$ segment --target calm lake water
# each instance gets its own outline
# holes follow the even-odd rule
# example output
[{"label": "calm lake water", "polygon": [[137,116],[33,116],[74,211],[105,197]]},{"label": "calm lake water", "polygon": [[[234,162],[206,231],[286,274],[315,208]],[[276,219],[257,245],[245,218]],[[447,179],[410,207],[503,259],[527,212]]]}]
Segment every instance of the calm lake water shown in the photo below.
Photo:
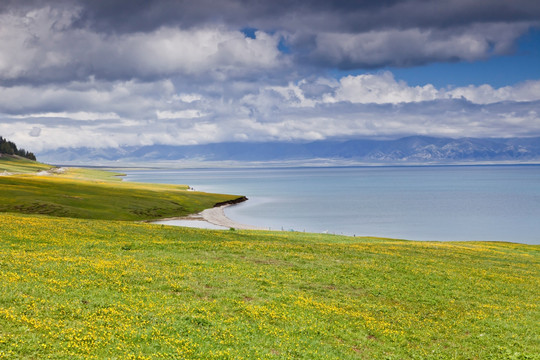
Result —
[{"label": "calm lake water", "polygon": [[201,191],[244,195],[250,198],[248,202],[225,209],[227,216],[238,222],[279,230],[290,230],[364,236],[374,236],[418,240],[457,241],[506,241],[533,244],[540,244],[540,165],[511,165],[505,166],[463,166],[303,168],[223,169],[128,170],[126,181],[187,184]]}]

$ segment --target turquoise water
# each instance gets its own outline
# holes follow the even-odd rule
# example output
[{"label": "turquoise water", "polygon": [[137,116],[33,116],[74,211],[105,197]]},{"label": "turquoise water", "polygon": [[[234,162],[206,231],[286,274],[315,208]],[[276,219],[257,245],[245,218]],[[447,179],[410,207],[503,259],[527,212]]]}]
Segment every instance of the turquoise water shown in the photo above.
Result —
[{"label": "turquoise water", "polygon": [[509,166],[435,166],[413,167],[275,168],[251,169],[199,169],[135,170],[127,171],[127,181],[187,184],[201,191],[246,195],[250,200],[245,203],[225,209],[227,216],[237,222],[279,230],[318,232],[363,236],[375,236],[417,240],[458,241],[507,241],[540,245],[540,165],[513,165]]}]

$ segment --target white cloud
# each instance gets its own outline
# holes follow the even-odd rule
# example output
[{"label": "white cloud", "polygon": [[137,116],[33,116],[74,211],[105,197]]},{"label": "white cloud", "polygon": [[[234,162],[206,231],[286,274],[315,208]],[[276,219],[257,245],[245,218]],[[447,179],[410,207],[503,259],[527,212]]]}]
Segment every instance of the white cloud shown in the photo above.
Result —
[{"label": "white cloud", "polygon": [[9,13],[1,13],[0,49],[10,49],[0,52],[0,79],[9,80],[25,79],[32,82],[55,80],[82,79],[94,75],[100,78],[116,79],[127,78],[156,78],[179,75],[243,76],[247,74],[284,66],[286,61],[278,50],[279,36],[257,31],[255,39],[247,38],[242,32],[216,27],[207,27],[184,30],[172,27],[162,27],[151,32],[106,35],[86,29],[74,29],[70,26],[78,14],[78,9],[58,10],[45,7],[19,16]]},{"label": "white cloud", "polygon": [[202,99],[202,95],[198,94],[189,94],[183,93],[175,96],[175,99],[179,100],[186,103],[190,103],[201,100]]},{"label": "white cloud", "polygon": [[395,80],[392,73],[388,72],[378,74],[370,74],[354,76],[346,76],[340,80],[335,96],[326,96],[324,100],[328,102],[345,101],[349,101],[355,103],[375,103],[379,104],[408,102],[429,101],[438,98],[439,91],[431,84],[420,86],[410,87],[404,82]]},{"label": "white cloud", "polygon": [[31,113],[23,115],[12,115],[11,117],[15,119],[34,118],[63,118],[71,120],[100,120],[121,119],[115,112],[102,113],[92,112],[80,111],[78,112],[58,112],[36,113]]},{"label": "white cloud", "polygon": [[516,85],[503,87],[496,89],[486,84],[478,86],[471,85],[466,87],[436,89],[433,85],[429,84],[422,86],[409,86],[406,82],[396,80],[391,72],[386,71],[378,74],[367,74],[355,76],[350,75],[340,79],[339,84],[335,89],[335,93],[324,96],[324,101],[329,103],[343,101],[354,103],[394,104],[449,99],[464,99],[476,104],[487,104],[505,101],[523,102],[540,100],[540,80],[524,82]]},{"label": "white cloud", "polygon": [[161,110],[156,111],[156,115],[158,119],[188,119],[199,118],[204,116],[206,115],[202,113],[198,110],[194,109],[186,109],[188,110],[176,111],[159,111]]},{"label": "white cloud", "polygon": [[[173,28],[161,28],[151,33],[139,34],[131,34],[111,37],[108,41],[101,44],[101,48],[91,52],[96,55],[93,63],[103,68],[97,72],[113,71],[117,73],[135,74],[143,77],[150,76],[168,76],[178,74],[202,74],[208,72],[242,72],[273,68],[281,64],[279,51],[277,49],[279,38],[262,32],[257,32],[257,39],[246,38],[244,34],[239,31],[211,28],[188,30],[181,30]],[[107,58],[106,62],[98,60],[103,56]]]},{"label": "white cloud", "polygon": [[7,87],[0,87],[0,113],[10,114],[21,117],[52,117],[57,116],[82,120],[125,117],[154,117],[156,103],[165,99],[176,103],[174,85],[168,80],[162,80],[153,82],[142,83],[134,81],[123,81],[109,82],[103,81],[75,82],[59,85],[55,84],[38,86],[22,85]]},{"label": "white cloud", "polygon": [[465,98],[474,103],[485,104],[506,101],[535,101],[540,100],[540,81],[534,81],[530,80],[513,86],[507,86],[496,89],[491,86],[486,84],[478,86],[471,85],[466,87],[461,87],[450,90],[445,93],[452,98]]},{"label": "white cloud", "polygon": [[[338,80],[327,78],[305,79],[280,86],[273,84],[255,86],[250,83],[234,82],[194,85],[175,84],[167,80],[143,83],[132,81],[107,82],[95,80],[90,83],[76,82],[64,85],[56,85],[0,87],[0,134],[35,152],[60,147],[80,146],[101,147],[128,145],[161,144],[180,145],[230,141],[280,141],[317,140],[332,137],[393,137],[417,134],[437,136],[468,136],[487,137],[540,135],[540,121],[538,109],[540,105],[540,81],[531,81],[500,88],[485,85],[456,88],[436,88],[432,85],[412,86],[395,79],[390,72],[344,77]],[[42,130],[37,137],[36,127]]]}]

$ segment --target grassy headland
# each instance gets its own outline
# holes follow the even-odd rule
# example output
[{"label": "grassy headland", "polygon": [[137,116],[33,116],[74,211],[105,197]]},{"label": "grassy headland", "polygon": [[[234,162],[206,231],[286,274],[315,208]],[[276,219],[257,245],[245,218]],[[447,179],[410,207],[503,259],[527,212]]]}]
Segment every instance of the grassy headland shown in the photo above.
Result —
[{"label": "grassy headland", "polygon": [[[188,215],[212,207],[217,203],[236,199],[240,196],[187,191],[188,187],[184,185],[173,185],[130,183],[118,181],[118,174],[99,170],[70,168],[59,171],[48,166],[44,168],[38,163],[34,164],[35,168],[50,171],[42,175],[20,173],[30,167],[23,160],[17,161],[10,160],[6,163],[12,171],[19,174],[0,177],[0,212],[8,212],[34,214],[42,214],[65,217],[93,219],[120,220],[145,220]],[[0,169],[8,168],[1,158]]]},{"label": "grassy headland", "polygon": [[51,166],[46,164],[41,163],[17,156],[8,155],[4,154],[0,154],[0,176],[3,173],[34,173],[38,171],[43,171],[47,170],[51,168]]},{"label": "grassy headland", "polygon": [[[191,211],[226,195],[188,193],[182,187],[124,183],[105,179],[109,176],[83,169],[58,175],[45,176],[25,175],[0,177],[0,198],[10,212],[26,209],[15,204],[49,204],[49,209],[62,209],[62,216],[92,217],[84,219],[28,214],[0,213],[0,358],[100,359],[104,358],[153,359],[537,359],[539,353],[540,247],[508,243],[459,243],[419,242],[285,232],[204,230],[100,219],[128,219],[157,215],[152,211],[138,214],[134,209],[167,209],[167,202],[174,202]],[[181,210],[174,205],[166,211]]]}]

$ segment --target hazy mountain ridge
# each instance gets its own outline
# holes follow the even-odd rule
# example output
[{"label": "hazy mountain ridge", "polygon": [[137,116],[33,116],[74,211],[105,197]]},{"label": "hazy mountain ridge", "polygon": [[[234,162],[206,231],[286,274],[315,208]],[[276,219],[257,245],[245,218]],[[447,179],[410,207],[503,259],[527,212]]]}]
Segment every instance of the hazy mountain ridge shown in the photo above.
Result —
[{"label": "hazy mountain ridge", "polygon": [[409,162],[419,163],[426,162],[442,163],[484,161],[531,161],[540,160],[540,137],[499,139],[462,138],[458,139],[421,136],[412,136],[393,140],[349,140],[343,141],[329,140],[300,143],[273,142],[269,143],[245,143],[237,142],[182,146],[160,145],[98,149],[94,148],[63,148],[39,153],[40,158],[50,162],[69,162],[122,161],[139,162],[185,160],[208,161],[280,161],[322,159],[352,160],[362,162],[384,163]]}]

